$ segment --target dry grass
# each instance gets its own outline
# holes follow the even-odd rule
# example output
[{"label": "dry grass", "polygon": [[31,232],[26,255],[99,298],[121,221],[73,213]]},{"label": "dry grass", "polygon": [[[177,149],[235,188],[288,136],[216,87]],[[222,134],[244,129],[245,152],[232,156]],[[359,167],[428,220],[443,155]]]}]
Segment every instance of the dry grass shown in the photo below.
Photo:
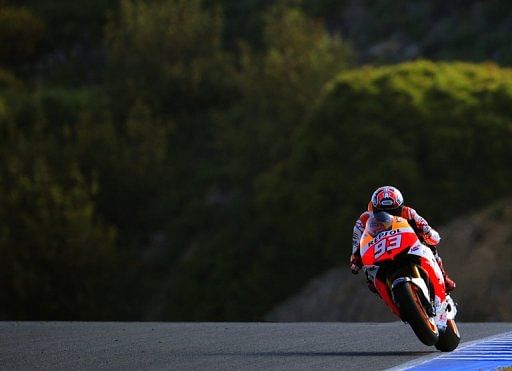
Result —
[{"label": "dry grass", "polygon": [[445,263],[445,267],[448,272],[455,280],[458,286],[454,293],[454,299],[460,304],[459,320],[470,321],[512,321],[512,303],[510,299],[512,295],[512,250],[512,200],[507,200],[492,206],[487,210],[456,220],[440,230],[443,238],[439,251]]}]

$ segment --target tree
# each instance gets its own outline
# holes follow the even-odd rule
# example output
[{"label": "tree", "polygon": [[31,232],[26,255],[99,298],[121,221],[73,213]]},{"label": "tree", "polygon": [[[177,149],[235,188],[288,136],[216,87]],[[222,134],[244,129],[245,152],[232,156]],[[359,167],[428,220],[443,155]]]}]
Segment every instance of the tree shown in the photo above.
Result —
[{"label": "tree", "polygon": [[1,117],[0,122],[0,217],[2,221],[0,244],[0,289],[3,294],[0,303],[0,319],[106,319],[115,317],[115,301],[118,295],[114,293],[114,284],[117,280],[117,258],[115,247],[116,231],[100,221],[93,203],[93,197],[97,190],[95,184],[86,182],[76,163],[71,159],[54,162],[58,148],[53,138],[46,136],[44,124],[35,122],[25,134],[9,117]]},{"label": "tree", "polygon": [[270,223],[285,236],[286,249],[303,251],[305,261],[324,261],[318,265],[326,267],[334,261],[344,261],[349,254],[348,242],[354,220],[366,206],[370,193],[380,185],[393,184],[403,191],[407,203],[418,209],[434,226],[447,220],[450,216],[482,206],[499,195],[507,195],[509,190],[506,184],[512,180],[508,164],[511,159],[506,143],[511,128],[512,76],[510,71],[491,64],[479,65],[460,63],[437,63],[419,61],[380,68],[369,67],[343,73],[330,83],[313,112],[300,128],[293,139],[293,150],[290,156],[260,179],[258,186],[259,205],[262,210],[271,210]]},{"label": "tree", "polygon": [[214,177],[212,189],[216,196],[195,215],[195,226],[199,226],[173,276],[168,295],[168,303],[164,311],[164,318],[192,319],[199,320],[211,319],[220,320],[228,318],[239,320],[257,319],[277,301],[297,287],[296,273],[291,271],[295,265],[303,263],[303,253],[281,248],[282,238],[269,222],[274,209],[259,209],[255,203],[256,194],[253,187],[259,177],[288,155],[290,148],[290,136],[309,113],[326,81],[351,64],[353,56],[350,47],[337,36],[330,36],[321,22],[308,19],[298,8],[277,5],[265,17],[265,47],[262,52],[242,44],[240,68],[235,80],[241,96],[228,110],[213,112],[218,129],[216,147],[221,158],[219,169]]},{"label": "tree", "polygon": [[43,20],[37,16],[27,7],[13,7],[0,5],[0,45],[3,45],[0,49],[0,65],[10,68],[15,68],[21,64],[25,64],[31,60],[37,55],[38,49],[46,28]]}]

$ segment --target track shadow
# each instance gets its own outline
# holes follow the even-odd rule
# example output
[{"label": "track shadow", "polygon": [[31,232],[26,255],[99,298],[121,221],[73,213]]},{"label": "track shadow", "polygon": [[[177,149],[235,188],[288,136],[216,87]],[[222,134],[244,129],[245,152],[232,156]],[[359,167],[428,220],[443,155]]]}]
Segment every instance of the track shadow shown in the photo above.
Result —
[{"label": "track shadow", "polygon": [[251,357],[249,356],[258,357],[333,357],[385,357],[389,356],[394,357],[401,357],[422,356],[434,353],[437,351],[388,351],[390,352],[380,351],[375,352],[369,351],[351,351],[329,352],[322,352],[306,351],[302,352],[294,351],[270,351],[268,352],[230,352],[208,353],[202,354],[205,356],[234,356]]}]

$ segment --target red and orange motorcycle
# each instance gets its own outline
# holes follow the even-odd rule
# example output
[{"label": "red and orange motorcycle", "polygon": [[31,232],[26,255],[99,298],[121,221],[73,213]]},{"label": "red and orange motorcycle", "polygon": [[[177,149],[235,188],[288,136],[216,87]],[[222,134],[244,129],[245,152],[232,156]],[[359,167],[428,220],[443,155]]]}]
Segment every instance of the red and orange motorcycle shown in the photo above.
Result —
[{"label": "red and orange motorcycle", "polygon": [[378,294],[396,316],[409,324],[421,342],[429,346],[433,346],[442,351],[452,351],[459,345],[460,335],[455,320],[457,309],[455,303],[445,290],[444,278],[431,249],[422,242],[406,219],[394,216],[384,212],[377,212],[368,221],[360,243],[360,250],[364,270],[368,278],[374,285]]}]

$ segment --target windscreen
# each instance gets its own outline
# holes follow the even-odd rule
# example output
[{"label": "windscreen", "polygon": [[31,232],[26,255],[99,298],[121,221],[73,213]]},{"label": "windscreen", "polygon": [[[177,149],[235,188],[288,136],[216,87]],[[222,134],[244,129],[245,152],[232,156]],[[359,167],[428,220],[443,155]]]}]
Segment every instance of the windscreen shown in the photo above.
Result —
[{"label": "windscreen", "polygon": [[392,225],[393,217],[389,214],[385,212],[377,212],[372,215],[368,220],[366,225],[366,229],[369,234],[374,237],[379,233],[390,229]]}]

